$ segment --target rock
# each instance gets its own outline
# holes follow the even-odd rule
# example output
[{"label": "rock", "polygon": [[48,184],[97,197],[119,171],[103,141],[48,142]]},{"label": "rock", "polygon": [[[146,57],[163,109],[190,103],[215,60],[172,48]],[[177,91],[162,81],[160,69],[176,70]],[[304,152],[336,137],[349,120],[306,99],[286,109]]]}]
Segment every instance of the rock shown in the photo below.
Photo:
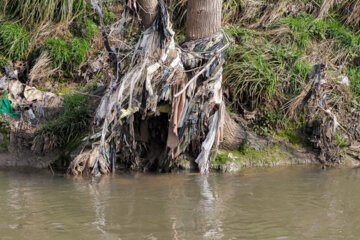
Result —
[{"label": "rock", "polygon": [[3,90],[7,90],[9,86],[9,84],[8,80],[6,76],[2,76],[1,78],[0,76],[0,89]]},{"label": "rock", "polygon": [[224,172],[233,173],[240,171],[241,167],[239,166],[240,165],[234,162],[227,162],[226,165],[225,169],[226,171]]}]

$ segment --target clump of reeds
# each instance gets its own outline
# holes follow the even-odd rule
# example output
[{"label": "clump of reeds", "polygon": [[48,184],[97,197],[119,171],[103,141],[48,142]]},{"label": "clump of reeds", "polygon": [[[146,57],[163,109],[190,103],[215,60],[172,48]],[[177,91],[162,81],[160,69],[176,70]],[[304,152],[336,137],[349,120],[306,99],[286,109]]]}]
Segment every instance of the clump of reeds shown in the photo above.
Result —
[{"label": "clump of reeds", "polygon": [[34,25],[33,24],[43,23],[49,21],[59,22],[64,21],[69,21],[76,16],[81,14],[82,12],[86,10],[86,4],[85,0],[24,0],[2,0],[3,9],[6,14],[18,19],[21,19],[23,23]]}]

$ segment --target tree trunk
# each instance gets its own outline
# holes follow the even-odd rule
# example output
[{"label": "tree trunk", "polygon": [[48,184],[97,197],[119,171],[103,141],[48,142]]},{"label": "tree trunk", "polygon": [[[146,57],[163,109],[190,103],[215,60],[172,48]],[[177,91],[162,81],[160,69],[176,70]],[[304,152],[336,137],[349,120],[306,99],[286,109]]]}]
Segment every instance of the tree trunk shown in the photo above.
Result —
[{"label": "tree trunk", "polygon": [[232,118],[228,112],[224,112],[224,117],[223,141],[221,144],[221,148],[229,150],[238,150],[242,147],[246,145],[253,149],[259,150],[267,146],[267,141],[258,137],[248,130],[246,123],[242,123],[241,121],[237,122]]},{"label": "tree trunk", "polygon": [[152,24],[157,14],[158,10],[158,0],[138,0],[137,2],[139,6],[139,13],[143,23],[145,27],[150,27]]},{"label": "tree trunk", "polygon": [[187,12],[186,35],[186,40],[193,40],[202,38],[210,36],[217,32],[221,29],[222,9],[222,0],[188,0]]}]

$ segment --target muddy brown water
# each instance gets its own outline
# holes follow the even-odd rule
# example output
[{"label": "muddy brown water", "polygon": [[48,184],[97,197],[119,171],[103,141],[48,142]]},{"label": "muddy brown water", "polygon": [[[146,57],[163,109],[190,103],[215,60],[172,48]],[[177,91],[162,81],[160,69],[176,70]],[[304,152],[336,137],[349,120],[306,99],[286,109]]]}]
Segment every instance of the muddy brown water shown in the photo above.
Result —
[{"label": "muddy brown water", "polygon": [[118,174],[95,180],[54,176],[45,171],[26,171],[0,170],[0,239],[27,239],[31,240],[54,239],[125,239],[241,239],[360,239],[360,169],[333,169],[324,171],[316,167],[291,167],[255,170],[236,175],[212,174],[206,177],[190,173],[184,173],[157,175],[137,174]]}]

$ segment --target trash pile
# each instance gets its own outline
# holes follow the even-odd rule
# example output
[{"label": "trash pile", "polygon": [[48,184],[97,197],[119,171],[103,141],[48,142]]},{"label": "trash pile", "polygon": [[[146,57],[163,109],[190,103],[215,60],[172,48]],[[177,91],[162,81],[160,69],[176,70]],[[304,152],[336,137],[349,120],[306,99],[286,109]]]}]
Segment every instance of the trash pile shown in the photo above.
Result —
[{"label": "trash pile", "polygon": [[[143,33],[135,48],[132,59],[130,70],[120,78],[116,68],[114,76],[96,112],[95,123],[98,130],[94,135],[84,139],[84,143],[78,151],[69,168],[69,172],[75,175],[86,173],[90,173],[94,175],[105,174],[115,170],[115,165],[117,158],[126,167],[139,169],[145,171],[167,171],[182,155],[195,159],[202,173],[208,172],[209,160],[222,138],[222,132],[224,108],[221,85],[222,79],[222,65],[224,61],[224,52],[230,43],[224,44],[226,35],[220,32],[209,38],[188,42],[179,47],[175,45],[174,34],[164,2],[160,1],[158,14],[152,26]],[[96,1],[92,1],[95,9],[99,9]],[[108,52],[113,55],[113,50]]]},{"label": "trash pile", "polygon": [[341,162],[341,157],[346,154],[358,160],[360,160],[360,129],[358,106],[356,100],[352,99],[352,95],[349,88],[349,78],[335,72],[327,72],[325,64],[316,64],[309,76],[310,81],[307,86],[303,91],[292,103],[289,108],[289,113],[292,118],[303,113],[307,122],[307,127],[309,135],[311,135],[310,141],[314,148],[320,150],[319,161],[325,166],[332,166]]},{"label": "trash pile", "polygon": [[0,112],[5,119],[11,119],[10,130],[10,136],[8,147],[9,152],[18,152],[22,149],[31,149],[32,145],[32,142],[36,128],[40,121],[46,120],[56,116],[62,104],[62,98],[54,93],[44,92],[24,84],[19,80],[22,73],[13,65],[9,64],[5,69],[4,75],[0,73]]}]

